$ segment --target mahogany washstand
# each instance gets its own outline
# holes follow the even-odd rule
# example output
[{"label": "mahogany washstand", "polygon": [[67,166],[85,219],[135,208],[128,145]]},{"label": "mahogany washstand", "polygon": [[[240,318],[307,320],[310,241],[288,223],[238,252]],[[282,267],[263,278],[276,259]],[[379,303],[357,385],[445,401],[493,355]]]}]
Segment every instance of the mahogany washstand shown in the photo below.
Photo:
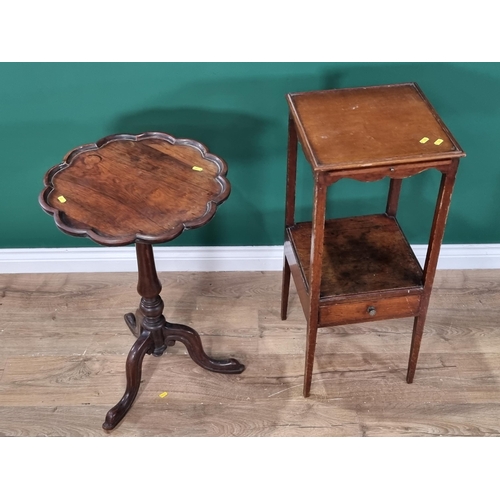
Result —
[{"label": "mahogany washstand", "polygon": [[177,341],[182,342],[193,360],[206,370],[237,375],[246,368],[235,359],[218,360],[210,358],[204,351],[199,334],[188,326],[168,322],[162,314],[164,306],[160,293],[162,288],[156,272],[152,244],[170,241],[186,230],[203,226],[214,216],[217,206],[228,198],[231,186],[226,178],[227,167],[224,161],[212,154],[201,143],[188,139],[177,139],[165,133],[148,132],[140,135],[125,134],[108,136],[95,143],[81,146],[68,153],[62,162],[48,171],[44,179],[45,188],[38,198],[42,208],[53,217],[59,229],[72,236],[85,236],[102,245],[115,246],[135,243],[138,267],[138,292],[141,297],[140,305],[135,314],[129,313],[125,315],[126,324],[137,339],[130,351],[126,363],[126,390],[121,400],[107,414],[102,428],[112,430],[124,417],[132,405],[140,385],[142,364],[145,354],[162,355],[166,349]]},{"label": "mahogany washstand", "polygon": [[[307,321],[306,353],[303,394],[307,398],[310,393],[317,333],[317,328],[393,318],[415,317],[407,375],[408,384],[413,381],[430,296],[459,160],[465,154],[415,82],[371,87],[338,89],[288,94],[289,115],[284,260],[281,318],[286,320],[291,274]],[[437,169],[442,174],[425,263],[422,269],[398,223],[396,216],[402,180],[429,169]],[[366,181],[377,181],[387,177],[391,178],[385,213],[326,220],[327,187],[344,178]],[[298,141],[312,169],[314,188],[312,221],[295,222],[295,206],[297,151]]]}]

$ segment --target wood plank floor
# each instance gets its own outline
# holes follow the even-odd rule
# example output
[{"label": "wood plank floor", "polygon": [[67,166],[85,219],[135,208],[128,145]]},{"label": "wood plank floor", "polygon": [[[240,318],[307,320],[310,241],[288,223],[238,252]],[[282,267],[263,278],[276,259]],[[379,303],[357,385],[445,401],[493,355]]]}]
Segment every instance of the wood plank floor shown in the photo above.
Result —
[{"label": "wood plank floor", "polygon": [[437,273],[414,383],[408,386],[405,377],[413,319],[394,320],[320,329],[311,395],[307,400],[302,397],[305,336],[305,320],[292,283],[288,321],[279,318],[281,279],[280,272],[160,273],[167,320],[192,326],[201,334],[205,350],[213,357],[235,357],[248,367],[242,375],[222,375],[203,370],[190,359],[182,345],[176,345],[160,358],[145,357],[141,388],[133,407],[119,426],[109,434],[101,428],[107,410],[121,398],[125,387],[125,360],[134,339],[126,327],[122,316],[138,307],[135,273],[36,274],[0,275],[0,436],[500,436],[500,270],[478,270],[470,271],[441,271]]}]

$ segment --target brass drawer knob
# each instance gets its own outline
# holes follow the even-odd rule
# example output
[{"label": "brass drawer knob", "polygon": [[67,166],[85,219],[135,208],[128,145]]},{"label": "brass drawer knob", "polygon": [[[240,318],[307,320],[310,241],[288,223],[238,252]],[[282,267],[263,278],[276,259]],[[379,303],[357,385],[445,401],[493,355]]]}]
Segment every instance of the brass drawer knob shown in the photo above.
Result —
[{"label": "brass drawer knob", "polygon": [[376,308],[373,306],[369,306],[367,309],[368,314],[371,316],[375,316],[376,314]]}]

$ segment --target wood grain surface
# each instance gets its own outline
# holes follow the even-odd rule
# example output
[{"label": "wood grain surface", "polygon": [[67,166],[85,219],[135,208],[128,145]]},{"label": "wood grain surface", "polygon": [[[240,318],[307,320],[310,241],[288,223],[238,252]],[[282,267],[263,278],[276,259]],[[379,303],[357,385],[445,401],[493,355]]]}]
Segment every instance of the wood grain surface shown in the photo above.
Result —
[{"label": "wood grain surface", "polygon": [[398,319],[319,329],[311,397],[302,398],[305,320],[295,288],[291,287],[287,321],[280,320],[281,272],[226,273],[160,273],[167,319],[196,327],[209,356],[235,357],[248,367],[240,376],[207,372],[192,361],[181,344],[170,348],[162,358],[145,357],[139,396],[125,419],[109,434],[100,427],[107,411],[122,396],[125,385],[125,359],[134,340],[123,320],[123,314],[135,310],[138,301],[135,273],[0,275],[0,436],[463,436],[500,436],[500,270],[476,270],[472,271],[438,271],[431,299],[414,384],[408,385],[405,380],[412,319]]},{"label": "wood grain surface", "polygon": [[326,90],[288,94],[287,99],[292,113],[298,126],[297,132],[305,154],[314,170],[326,169],[330,170],[343,169],[347,166],[362,167],[387,164],[394,165],[410,162],[465,156],[460,147],[420,89],[415,83]]},{"label": "wood grain surface", "polygon": [[184,229],[200,227],[209,221],[215,213],[217,205],[226,200],[230,192],[230,185],[226,178],[227,167],[224,161],[210,153],[202,143],[188,139],[177,139],[161,132],[149,132],[136,136],[124,134],[105,137],[94,144],[83,145],[67,154],[64,162],[50,169],[44,177],[45,188],[39,196],[39,202],[45,211],[54,216],[56,224],[62,231],[75,236],[86,236],[103,245],[122,245],[138,241],[156,243],[168,241],[179,235]]},{"label": "wood grain surface", "polygon": [[[326,220],[325,224],[320,293],[321,298],[332,296],[354,294],[393,289],[422,288],[422,270],[410,246],[395,219],[384,214]],[[301,222],[289,228],[290,239],[296,250],[297,256],[302,266],[305,280],[309,285],[311,241],[311,223]]]}]

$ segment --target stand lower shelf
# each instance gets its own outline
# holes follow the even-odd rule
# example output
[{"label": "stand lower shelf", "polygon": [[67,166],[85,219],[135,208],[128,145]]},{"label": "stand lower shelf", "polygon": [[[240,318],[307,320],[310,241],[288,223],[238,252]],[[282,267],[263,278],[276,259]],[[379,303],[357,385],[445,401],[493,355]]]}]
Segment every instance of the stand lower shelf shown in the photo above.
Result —
[{"label": "stand lower shelf", "polygon": [[[322,265],[322,279],[320,289],[319,326],[330,326],[391,318],[416,316],[419,312],[420,300],[423,290],[422,269],[396,219],[385,214],[380,214],[339,219],[333,219],[325,221],[325,232]],[[312,222],[301,222],[287,228],[287,238],[285,244],[285,251],[306,317],[308,313],[309,301],[310,248],[312,226]]]}]

